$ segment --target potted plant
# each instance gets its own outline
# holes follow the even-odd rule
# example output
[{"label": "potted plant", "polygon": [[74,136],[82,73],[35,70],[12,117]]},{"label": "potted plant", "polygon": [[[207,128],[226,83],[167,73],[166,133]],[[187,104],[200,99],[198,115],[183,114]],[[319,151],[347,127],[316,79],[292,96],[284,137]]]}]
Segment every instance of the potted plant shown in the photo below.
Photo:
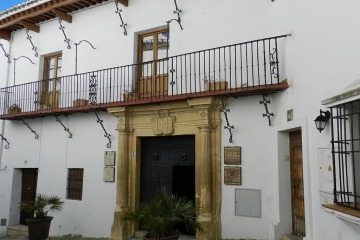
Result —
[{"label": "potted plant", "polygon": [[48,215],[51,212],[58,212],[62,210],[62,206],[64,202],[62,201],[60,197],[52,195],[41,194],[37,194],[34,201],[25,201],[20,203],[20,209],[25,212],[33,214],[33,217],[25,220],[28,226],[29,240],[34,240],[47,239],[49,234],[50,226],[53,217]]},{"label": "potted plant", "polygon": [[184,225],[187,231],[203,234],[204,230],[203,226],[198,222],[196,220],[196,208],[193,202],[181,197],[175,196],[164,189],[152,200],[144,203],[135,211],[125,214],[122,219],[127,222],[135,223],[139,223],[146,232],[145,239],[159,239],[163,240],[168,239],[178,239],[181,233],[176,229],[180,224]]},{"label": "potted plant", "polygon": [[16,114],[21,112],[21,108],[16,104],[13,104],[9,106],[8,109],[8,114]]}]

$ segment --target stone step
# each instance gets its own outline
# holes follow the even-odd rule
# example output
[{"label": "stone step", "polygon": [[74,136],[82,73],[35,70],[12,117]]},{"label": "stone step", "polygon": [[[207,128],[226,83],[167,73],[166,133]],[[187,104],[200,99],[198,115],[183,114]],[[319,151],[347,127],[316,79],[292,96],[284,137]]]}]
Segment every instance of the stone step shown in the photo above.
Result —
[{"label": "stone step", "polygon": [[25,225],[15,225],[11,226],[8,226],[7,229],[7,235],[12,236],[28,236],[28,227]]}]

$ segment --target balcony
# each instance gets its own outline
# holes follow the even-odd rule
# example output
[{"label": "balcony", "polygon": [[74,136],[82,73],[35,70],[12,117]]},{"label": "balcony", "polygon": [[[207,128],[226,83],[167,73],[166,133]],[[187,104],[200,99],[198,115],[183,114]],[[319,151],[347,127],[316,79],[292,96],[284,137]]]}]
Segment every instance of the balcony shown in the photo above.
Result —
[{"label": "balcony", "polygon": [[241,96],[269,94],[289,88],[286,80],[280,82],[280,58],[283,54],[284,41],[287,35],[261,39],[184,54],[148,62],[117,67],[83,73],[7,87],[0,89],[0,119],[8,119],[31,118],[57,114],[69,114],[77,112],[86,112],[100,110],[104,110],[109,107],[135,105],[180,100],[205,96]]}]

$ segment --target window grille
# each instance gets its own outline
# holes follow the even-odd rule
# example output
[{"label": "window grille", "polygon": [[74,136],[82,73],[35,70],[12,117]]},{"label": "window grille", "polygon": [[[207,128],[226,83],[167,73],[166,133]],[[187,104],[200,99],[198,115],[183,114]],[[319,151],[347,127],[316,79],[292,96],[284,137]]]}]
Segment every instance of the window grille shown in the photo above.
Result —
[{"label": "window grille", "polygon": [[83,182],[83,169],[73,168],[75,169],[68,169],[67,188],[67,199],[80,200],[82,200]]},{"label": "window grille", "polygon": [[350,102],[341,104],[331,107],[332,140],[333,175],[334,181],[334,203],[353,209],[360,210],[360,100]]}]

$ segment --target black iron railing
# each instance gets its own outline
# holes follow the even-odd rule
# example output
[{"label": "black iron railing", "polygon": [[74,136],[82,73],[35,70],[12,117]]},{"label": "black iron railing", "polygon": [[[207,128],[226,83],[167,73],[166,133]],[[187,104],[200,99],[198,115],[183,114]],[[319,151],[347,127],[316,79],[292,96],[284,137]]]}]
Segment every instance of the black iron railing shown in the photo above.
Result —
[{"label": "black iron railing", "polygon": [[331,108],[332,142],[333,167],[334,191],[334,202],[340,205],[358,210],[360,210],[360,100],[342,104]]},{"label": "black iron railing", "polygon": [[277,85],[280,80],[280,68],[279,59],[283,54],[283,40],[287,35],[278,36],[204,50],[147,62],[105,69],[51,79],[12,86],[0,89],[0,115],[15,114],[19,111],[27,113],[45,110],[53,110],[75,108],[86,106],[95,108],[112,104],[130,104],[142,101],[151,101],[164,98],[169,99],[181,97],[189,97],[204,94],[222,94],[255,87]]}]

